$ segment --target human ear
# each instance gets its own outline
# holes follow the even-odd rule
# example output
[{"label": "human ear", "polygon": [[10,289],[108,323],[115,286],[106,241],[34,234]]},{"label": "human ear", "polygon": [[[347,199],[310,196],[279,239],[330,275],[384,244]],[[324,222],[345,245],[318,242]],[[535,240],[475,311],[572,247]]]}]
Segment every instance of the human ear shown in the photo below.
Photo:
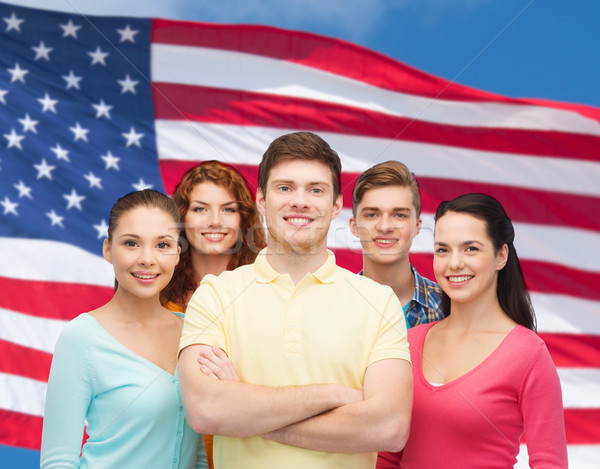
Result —
[{"label": "human ear", "polygon": [[349,221],[349,225],[351,233],[356,237],[359,238],[359,233],[357,224],[354,216],[352,216]]},{"label": "human ear", "polygon": [[108,239],[104,239],[102,250],[103,256],[108,263],[112,264],[112,254],[109,240]]},{"label": "human ear", "polygon": [[336,218],[339,214],[341,211],[343,207],[343,197],[340,193],[336,198],[334,202],[332,218],[332,220]]},{"label": "human ear", "polygon": [[504,244],[500,249],[497,254],[497,263],[496,270],[502,270],[505,266],[508,260],[509,252],[509,250],[507,244]]},{"label": "human ear", "polygon": [[258,189],[257,187],[256,198],[256,204],[259,212],[264,218],[265,214],[265,206],[266,200],[265,202],[265,197],[260,187]]},{"label": "human ear", "polygon": [[415,230],[415,234],[414,237],[416,237],[420,232],[422,224],[422,219],[420,218],[418,218],[416,222]]},{"label": "human ear", "polygon": [[180,260],[181,246],[178,242],[177,247],[177,260],[176,265],[178,264]]}]

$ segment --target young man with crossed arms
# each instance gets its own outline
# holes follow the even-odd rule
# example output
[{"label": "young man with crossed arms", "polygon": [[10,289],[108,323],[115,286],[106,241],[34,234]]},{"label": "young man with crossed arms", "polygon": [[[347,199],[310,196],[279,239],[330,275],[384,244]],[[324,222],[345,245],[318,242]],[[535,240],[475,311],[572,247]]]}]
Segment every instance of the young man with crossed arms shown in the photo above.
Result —
[{"label": "young man with crossed arms", "polygon": [[342,208],[340,180],[341,165],[338,155],[319,137],[306,131],[282,136],[271,143],[260,164],[257,204],[266,221],[269,246],[262,251],[254,264],[205,278],[188,305],[180,347],[179,371],[183,401],[189,423],[196,431],[215,434],[214,460],[216,469],[319,468],[375,468],[377,450],[399,451],[407,440],[412,405],[412,376],[404,317],[400,303],[391,289],[338,267],[326,244],[328,227]]}]

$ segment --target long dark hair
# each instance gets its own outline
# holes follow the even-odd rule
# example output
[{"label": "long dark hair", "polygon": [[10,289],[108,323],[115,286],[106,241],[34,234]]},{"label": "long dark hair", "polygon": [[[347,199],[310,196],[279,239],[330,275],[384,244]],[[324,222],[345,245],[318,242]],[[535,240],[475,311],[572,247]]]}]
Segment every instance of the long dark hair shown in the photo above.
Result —
[{"label": "long dark hair", "polygon": [[[470,193],[458,197],[452,200],[443,202],[438,206],[435,216],[436,222],[448,212],[465,213],[483,221],[486,226],[486,231],[496,250],[500,250],[505,243],[508,248],[508,257],[506,265],[498,272],[497,295],[500,306],[509,317],[519,324],[536,332],[536,318],[519,260],[514,245],[514,228],[511,221],[500,202],[487,194],[479,193]],[[450,315],[451,300],[446,293],[442,291],[442,306],[445,316]]]}]

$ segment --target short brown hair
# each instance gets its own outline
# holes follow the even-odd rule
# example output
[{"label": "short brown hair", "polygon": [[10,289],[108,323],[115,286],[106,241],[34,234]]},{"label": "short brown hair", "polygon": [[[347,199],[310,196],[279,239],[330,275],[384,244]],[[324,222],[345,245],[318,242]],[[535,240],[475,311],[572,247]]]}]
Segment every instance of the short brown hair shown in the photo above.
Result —
[{"label": "short brown hair", "polygon": [[419,218],[421,213],[421,198],[418,183],[414,174],[409,170],[407,166],[400,162],[395,160],[391,160],[376,165],[363,172],[356,181],[353,191],[352,209],[354,217],[359,204],[367,191],[378,187],[389,186],[395,186],[408,187],[413,197],[413,205],[415,209],[417,218]]},{"label": "short brown hair", "polygon": [[259,168],[258,184],[264,196],[266,196],[267,183],[270,172],[272,168],[282,161],[288,160],[301,159],[321,162],[328,166],[332,173],[332,180],[334,188],[334,202],[341,193],[341,184],[340,180],[341,168],[341,162],[337,152],[332,149],[329,144],[316,134],[309,132],[297,132],[280,136],[271,143],[263,155]]}]

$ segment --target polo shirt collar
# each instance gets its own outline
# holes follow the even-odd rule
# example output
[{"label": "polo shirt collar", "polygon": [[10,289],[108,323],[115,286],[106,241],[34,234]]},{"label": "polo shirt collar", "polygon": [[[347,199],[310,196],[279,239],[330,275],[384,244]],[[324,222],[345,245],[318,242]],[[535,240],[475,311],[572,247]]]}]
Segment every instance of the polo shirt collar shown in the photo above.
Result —
[{"label": "polo shirt collar", "polygon": [[325,262],[321,265],[317,271],[312,274],[318,281],[325,284],[329,284],[334,282],[336,270],[337,266],[335,260],[335,256],[333,252],[327,249],[327,258]]},{"label": "polo shirt collar", "polygon": [[[254,264],[254,268],[257,280],[260,283],[269,283],[274,281],[282,275],[267,262],[267,248],[263,248],[258,254]],[[333,252],[327,249],[327,260],[311,275],[322,283],[333,283],[335,278],[336,269],[335,256]]]},{"label": "polo shirt collar", "polygon": [[275,280],[280,277],[280,274],[268,263],[267,258],[267,249],[265,246],[258,254],[255,260],[254,264],[254,268],[258,283],[269,283]]}]

